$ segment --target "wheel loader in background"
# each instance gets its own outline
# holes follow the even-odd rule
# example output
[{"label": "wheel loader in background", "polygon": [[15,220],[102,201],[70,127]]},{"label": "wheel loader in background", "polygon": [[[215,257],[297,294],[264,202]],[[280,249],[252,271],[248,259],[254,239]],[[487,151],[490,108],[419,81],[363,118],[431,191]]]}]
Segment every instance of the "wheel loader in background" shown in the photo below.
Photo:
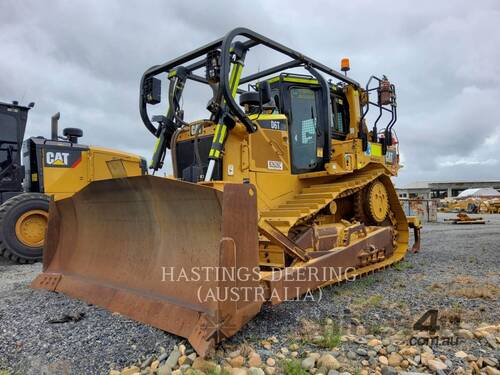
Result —
[{"label": "wheel loader in background", "polygon": [[[392,129],[397,119],[396,90],[386,77],[371,77],[365,88],[347,75],[348,61],[342,60],[343,74],[249,29],[238,28],[212,43],[146,71],[141,80],[139,108],[144,125],[157,139],[150,168],[155,171],[162,167],[166,153],[170,148],[175,178],[144,176],[94,182],[70,198],[51,203],[47,242],[44,253],[44,272],[33,281],[33,287],[61,292],[123,314],[188,339],[198,353],[204,356],[220,341],[235,334],[244,324],[259,312],[263,303],[274,304],[296,298],[317,288],[374,272],[403,259],[409,246],[409,225],[413,227],[418,247],[420,225],[417,219],[405,217],[391,180],[397,173],[399,165],[398,145]],[[207,103],[209,119],[187,122],[180,104],[190,80],[212,87],[213,95]],[[246,56],[256,47],[270,49],[287,57],[289,61],[259,71],[242,74]],[[169,77],[167,114],[150,117],[147,106],[161,103],[161,76]],[[367,112],[374,109],[378,118],[368,129]]]},{"label": "wheel loader in background", "polygon": [[77,128],[64,128],[62,137],[58,135],[59,112],[52,117],[51,139],[40,137],[30,137],[23,142],[29,109],[34,108],[34,102],[25,107],[15,102],[9,103],[0,103],[0,254],[9,259],[21,263],[29,263],[42,260],[42,252],[48,219],[49,202],[51,197],[57,200],[68,197],[92,181],[111,178],[141,175],[147,172],[147,162],[139,156],[107,149],[78,144],[78,138],[82,137],[83,131]]}]

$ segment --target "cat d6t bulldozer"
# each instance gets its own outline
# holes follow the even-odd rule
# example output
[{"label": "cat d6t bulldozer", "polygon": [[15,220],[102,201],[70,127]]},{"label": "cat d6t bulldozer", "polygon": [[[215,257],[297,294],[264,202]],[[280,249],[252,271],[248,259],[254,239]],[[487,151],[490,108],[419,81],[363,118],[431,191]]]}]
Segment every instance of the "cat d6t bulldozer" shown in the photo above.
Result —
[{"label": "cat d6t bulldozer", "polygon": [[[405,216],[390,178],[398,173],[399,162],[398,143],[392,130],[397,120],[396,88],[385,76],[372,77],[364,87],[348,76],[349,64],[347,59],[342,60],[342,73],[248,29],[237,28],[222,38],[161,65],[156,65],[146,71],[141,80],[139,107],[144,125],[157,139],[150,168],[157,172],[161,167],[170,148],[174,177],[144,176],[94,182],[72,197],[51,203],[47,245],[44,254],[44,271],[33,283],[34,287],[57,291],[105,307],[186,338],[200,354],[204,354],[218,342],[234,334],[267,303],[275,304],[299,297],[318,288],[385,268],[404,258],[409,244],[409,225],[414,228],[418,247],[420,223]],[[184,89],[209,85],[213,93],[206,106],[208,119],[188,122],[181,106]],[[285,57],[287,61],[264,69],[245,68],[245,59],[256,48],[266,48]],[[164,115],[149,116],[148,107],[161,102],[162,77],[168,80],[168,109]],[[376,115],[372,127],[368,126],[369,110]]]}]

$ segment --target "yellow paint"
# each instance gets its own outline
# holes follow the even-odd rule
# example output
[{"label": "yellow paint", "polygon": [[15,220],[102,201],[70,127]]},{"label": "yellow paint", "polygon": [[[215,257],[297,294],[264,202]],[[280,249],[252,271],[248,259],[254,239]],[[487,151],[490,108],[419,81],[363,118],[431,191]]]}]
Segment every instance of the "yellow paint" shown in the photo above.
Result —
[{"label": "yellow paint", "polygon": [[382,149],[381,144],[377,143],[370,143],[371,147],[371,152],[372,156],[381,157],[382,155]]},{"label": "yellow paint", "polygon": [[26,246],[36,248],[42,246],[44,242],[46,229],[48,222],[48,211],[37,209],[35,210],[30,210],[22,214],[16,221],[15,228],[16,238]]},{"label": "yellow paint", "polygon": [[[294,225],[310,224],[312,220],[318,225],[336,225],[341,241],[343,232],[352,224],[340,222],[341,214],[336,200],[360,189],[364,189],[371,184],[376,184],[370,202],[371,216],[380,223],[390,219],[397,228],[398,234],[395,252],[390,258],[380,259],[374,264],[369,263],[353,273],[359,275],[391,264],[403,258],[408,246],[408,223],[400,205],[392,183],[389,177],[396,174],[399,167],[396,159],[394,164],[387,162],[380,143],[370,142],[368,151],[362,151],[362,143],[358,136],[361,117],[360,91],[349,84],[343,88],[349,107],[349,132],[345,140],[331,140],[332,152],[323,169],[300,174],[293,174],[291,167],[290,142],[288,128],[288,118],[283,114],[253,114],[248,116],[257,128],[256,132],[249,134],[241,123],[237,122],[235,126],[227,135],[222,133],[225,129],[208,121],[199,121],[204,136],[212,135],[217,142],[222,142],[226,136],[222,166],[222,181],[200,182],[222,191],[225,183],[240,183],[244,180],[254,185],[257,191],[257,207],[259,215],[259,225],[262,229],[269,222],[285,236]],[[284,251],[281,247],[267,241],[264,235],[260,237],[259,257],[261,265],[283,267],[285,262]],[[286,124],[286,130],[263,128],[264,121],[277,120]],[[316,85],[318,81],[291,77],[275,77],[286,81]],[[187,128],[181,130],[177,138],[177,142],[195,139]],[[350,235],[351,241],[359,241],[363,236],[353,231]],[[316,153],[318,157],[324,156],[322,147]],[[333,212],[324,210],[334,206],[338,207]],[[389,146],[388,151],[397,151],[393,146]],[[235,71],[234,80],[239,72]]]},{"label": "yellow paint", "polygon": [[140,167],[141,158],[135,155],[110,149],[98,147],[90,147],[90,149],[81,152],[81,161],[73,168],[65,168],[43,167],[43,183],[44,191],[47,195],[52,196],[57,200],[68,197],[80,190],[92,181],[108,179],[116,177],[134,176],[143,174]]},{"label": "yellow paint", "polygon": [[310,84],[314,85],[318,85],[318,81],[314,79],[301,78],[297,77],[281,77],[277,76],[279,77],[275,77],[268,80],[269,83],[277,82],[281,80],[285,82],[300,83]]},{"label": "yellow paint", "polygon": [[357,139],[359,131],[360,114],[359,93],[352,85],[348,85],[346,94],[347,100],[349,104],[349,110],[350,120],[348,138],[353,139]]},{"label": "yellow paint", "polygon": [[[338,222],[339,218],[334,212],[329,216],[319,210],[333,205],[343,192],[350,194],[351,189],[360,189],[375,181],[381,181],[373,195],[377,197],[384,192],[384,198],[372,199],[372,215],[382,222],[389,213],[389,203],[394,216],[390,218],[396,223],[398,230],[397,247],[393,256],[373,265],[368,265],[354,272],[360,274],[385,266],[402,258],[407,249],[408,233],[407,222],[389,176],[397,174],[398,164],[387,163],[380,143],[370,143],[370,152],[363,152],[362,141],[358,139],[361,111],[359,90],[349,84],[343,88],[348,102],[350,115],[349,132],[345,140],[331,140],[332,150],[329,160],[322,170],[292,175],[288,118],[283,114],[257,114],[249,115],[249,119],[256,125],[257,131],[249,135],[242,123],[237,123],[227,135],[222,162],[222,181],[200,182],[222,191],[225,183],[240,183],[245,180],[254,185],[257,191],[257,206],[259,214],[259,226],[265,226],[268,220],[285,235],[295,225],[318,215],[317,225],[338,225],[339,234],[344,232],[347,224]],[[284,252],[280,247],[266,242],[266,238],[261,236],[259,253],[260,265],[284,266]],[[214,135],[214,139],[221,141],[225,138],[220,125],[215,126],[211,121],[199,121],[204,136]],[[271,129],[262,126],[264,121],[277,120],[285,123],[287,130]],[[194,139],[188,127],[178,133],[177,141]],[[316,85],[315,80],[285,77],[284,80]],[[351,235],[351,241],[358,241],[360,237],[355,233]],[[323,148],[317,150],[317,157],[323,157]],[[388,151],[395,151],[395,147],[389,146]]]},{"label": "yellow paint", "polygon": [[[280,120],[288,123],[287,118],[284,114],[264,114],[249,114],[249,119],[253,121],[258,130],[254,133],[250,134],[246,131],[244,125],[238,122],[228,134],[226,142],[224,155],[222,160],[223,166],[234,165],[233,173],[228,175],[227,168],[223,167],[223,182],[241,182],[246,179],[257,187],[259,212],[277,207],[290,199],[299,192],[312,184],[331,183],[340,178],[357,170],[379,166],[389,175],[394,172],[385,164],[385,160],[381,153],[381,145],[372,143],[371,147],[375,154],[368,155],[363,152],[361,146],[361,141],[355,137],[341,141],[332,139],[332,147],[331,162],[325,164],[324,170],[300,174],[291,174],[291,165],[288,130],[275,130],[262,128],[258,122],[268,120]],[[359,94],[357,89],[349,85],[345,89],[350,111],[350,125],[353,134],[357,135],[360,117]],[[205,121],[200,123],[203,129],[203,136],[213,135],[216,140],[222,130],[221,125],[214,126],[213,122]],[[177,141],[194,139],[188,127],[180,131]],[[281,170],[268,168],[268,160],[273,165],[283,166]],[[221,182],[210,182],[204,184],[221,186]],[[306,83],[312,80],[305,79]],[[295,79],[286,77],[283,79]]]}]

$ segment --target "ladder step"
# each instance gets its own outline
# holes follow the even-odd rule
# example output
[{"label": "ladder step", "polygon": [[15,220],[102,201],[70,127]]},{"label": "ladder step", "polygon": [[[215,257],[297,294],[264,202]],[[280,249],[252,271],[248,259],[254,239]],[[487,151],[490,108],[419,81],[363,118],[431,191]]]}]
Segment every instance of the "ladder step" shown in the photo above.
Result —
[{"label": "ladder step", "polygon": [[269,211],[261,213],[261,217],[269,218],[270,217],[288,218],[287,217],[293,218],[302,216],[303,213],[299,210],[280,210],[277,209]]},{"label": "ladder step", "polygon": [[335,186],[321,185],[317,186],[313,186],[306,188],[302,189],[303,194],[304,193],[319,193],[326,192],[337,193],[341,191],[341,190],[344,190],[336,184]]},{"label": "ladder step", "polygon": [[289,204],[286,204],[278,206],[278,209],[316,209],[321,207],[321,204],[316,203],[310,204],[312,203],[293,203]]},{"label": "ladder step", "polygon": [[332,193],[326,193],[322,192],[318,193],[301,193],[294,198],[298,200],[307,199],[326,199],[330,200],[335,198],[334,197],[338,194]]},{"label": "ladder step", "polygon": [[308,214],[310,211],[314,211],[314,208],[307,207],[303,207],[299,208],[300,207],[294,207],[282,208],[278,207],[278,208],[272,210],[272,212],[278,212],[276,213],[286,212],[300,212],[300,215]]},{"label": "ladder step", "polygon": [[318,198],[320,199],[301,199],[300,201],[296,200],[291,200],[286,202],[287,206],[289,204],[317,204],[321,205],[327,202],[327,200],[323,198]]},{"label": "ladder step", "polygon": [[283,233],[284,233],[289,229],[292,224],[293,223],[289,220],[284,219],[280,218],[274,218],[270,217],[265,219],[265,220],[271,222],[273,226],[274,226],[278,229]]}]

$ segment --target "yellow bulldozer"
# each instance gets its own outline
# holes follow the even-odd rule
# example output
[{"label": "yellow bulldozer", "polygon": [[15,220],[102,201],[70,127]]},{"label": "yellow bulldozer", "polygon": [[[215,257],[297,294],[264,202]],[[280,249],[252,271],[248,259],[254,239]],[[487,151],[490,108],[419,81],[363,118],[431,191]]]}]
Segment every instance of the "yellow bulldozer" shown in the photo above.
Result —
[{"label": "yellow bulldozer", "polygon": [[111,178],[141,175],[147,172],[147,162],[139,156],[113,150],[79,144],[78,140],[83,134],[82,130],[77,128],[65,128],[62,136],[58,134],[59,112],[52,117],[50,139],[42,137],[31,137],[23,141],[29,110],[34,107],[34,103],[24,106],[15,101],[11,103],[0,102],[0,254],[9,259],[21,263],[30,263],[41,260],[48,219],[49,202],[52,197],[57,200],[69,197],[92,181]]},{"label": "yellow bulldozer", "polygon": [[[161,167],[170,148],[174,177],[164,178],[152,175],[93,182],[72,197],[51,203],[47,242],[44,253],[44,272],[33,281],[33,287],[62,292],[187,338],[198,353],[204,355],[220,341],[233,335],[267,303],[275,304],[296,298],[324,286],[355,278],[387,267],[404,258],[409,246],[409,226],[415,228],[415,249],[419,244],[419,221],[405,216],[391,180],[398,173],[399,161],[398,144],[392,130],[397,119],[396,88],[386,77],[372,77],[364,87],[347,75],[349,62],[343,58],[340,72],[251,30],[238,28],[221,38],[166,63],[153,66],[144,73],[140,87],[140,113],[145,126],[157,139],[150,168],[157,172]],[[196,88],[201,84],[209,85],[213,93],[206,106],[208,119],[186,122],[181,106],[184,90],[190,86]],[[245,58],[255,47],[280,53],[288,61],[263,69],[245,68]],[[164,115],[149,116],[148,108],[161,102],[161,77],[168,78],[168,108]],[[369,129],[367,119],[370,109],[376,118]]]},{"label": "yellow bulldozer", "polygon": [[500,198],[493,198],[491,199],[483,200],[480,205],[479,212],[482,213],[487,213],[491,214],[500,213]]}]

